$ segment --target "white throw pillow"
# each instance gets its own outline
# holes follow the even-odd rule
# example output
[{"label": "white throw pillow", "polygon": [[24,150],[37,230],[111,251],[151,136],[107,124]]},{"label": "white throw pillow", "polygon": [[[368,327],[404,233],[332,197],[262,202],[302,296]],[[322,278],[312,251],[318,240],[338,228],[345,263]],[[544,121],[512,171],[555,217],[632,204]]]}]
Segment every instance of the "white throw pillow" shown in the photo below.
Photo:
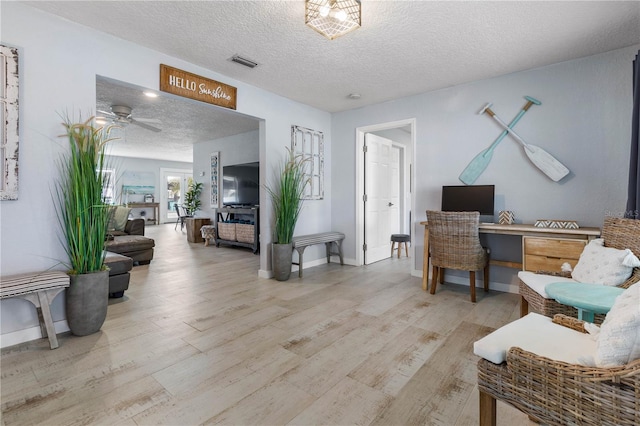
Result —
[{"label": "white throw pillow", "polygon": [[610,367],[624,365],[640,357],[640,283],[636,283],[624,291],[621,295],[617,297],[612,307],[601,326],[597,337],[595,359],[596,366],[603,367]]},{"label": "white throw pillow", "polygon": [[625,282],[631,275],[634,267],[640,267],[640,261],[629,249],[621,250],[609,247],[604,247],[604,239],[595,239],[586,245],[572,273],[572,278],[580,282],[593,283],[597,283],[610,286],[616,286]]}]

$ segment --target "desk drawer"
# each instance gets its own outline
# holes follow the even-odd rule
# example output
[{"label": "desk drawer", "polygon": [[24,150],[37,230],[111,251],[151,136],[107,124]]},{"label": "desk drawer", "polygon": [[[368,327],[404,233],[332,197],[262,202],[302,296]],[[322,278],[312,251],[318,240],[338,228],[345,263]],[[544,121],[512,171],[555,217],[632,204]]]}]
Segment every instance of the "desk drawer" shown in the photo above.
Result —
[{"label": "desk drawer", "polygon": [[552,238],[528,237],[523,237],[523,270],[535,272],[539,270],[555,272],[561,271],[561,265],[567,261],[573,268],[577,263],[579,258],[588,240]]}]

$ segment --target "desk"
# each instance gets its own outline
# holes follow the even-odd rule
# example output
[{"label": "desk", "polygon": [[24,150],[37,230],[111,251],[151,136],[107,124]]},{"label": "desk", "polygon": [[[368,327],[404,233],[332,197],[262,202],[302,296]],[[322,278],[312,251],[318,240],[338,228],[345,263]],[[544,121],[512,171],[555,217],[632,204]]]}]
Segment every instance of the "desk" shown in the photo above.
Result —
[{"label": "desk", "polygon": [[149,222],[152,221],[156,224],[159,224],[159,216],[160,218],[159,209],[159,203],[127,203],[127,207],[132,208],[153,208],[154,210],[154,215],[153,219],[144,218]]},{"label": "desk", "polygon": [[578,319],[584,320],[590,322],[594,322],[594,314],[606,314],[612,307],[617,296],[619,296],[624,290],[623,288],[593,284],[567,282],[549,283],[545,288],[545,292],[552,298],[561,304],[575,307],[578,311]]},{"label": "desk", "polygon": [[[600,229],[588,227],[573,229],[547,228],[542,228],[529,224],[509,224],[511,225],[488,223],[480,223],[478,232],[488,234],[513,235],[522,236],[553,237],[560,238],[585,240],[589,241],[600,236]],[[426,292],[427,288],[429,265],[429,242],[428,221],[423,221],[419,223],[425,227],[424,238],[423,273],[422,287]],[[522,263],[497,260],[491,259],[491,264],[494,265],[522,269]]]}]

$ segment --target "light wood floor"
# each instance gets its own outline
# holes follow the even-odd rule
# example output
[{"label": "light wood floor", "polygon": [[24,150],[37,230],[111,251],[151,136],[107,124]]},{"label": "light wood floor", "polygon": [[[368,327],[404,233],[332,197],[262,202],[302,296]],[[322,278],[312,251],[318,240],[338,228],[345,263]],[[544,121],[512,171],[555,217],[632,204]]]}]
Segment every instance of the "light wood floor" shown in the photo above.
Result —
[{"label": "light wood floor", "polygon": [[[187,244],[185,235],[171,225],[147,226],[147,235],[156,240],[156,255],[150,266],[134,266],[130,287],[123,299],[111,300],[106,321],[101,331],[85,338],[59,334],[60,348],[50,351],[46,338],[2,350],[1,362],[2,425],[59,425],[92,424],[145,425],[245,424],[250,425],[353,425],[469,425],[478,423],[476,361],[471,349],[474,341],[518,316],[517,295],[478,290],[478,304],[470,303],[467,287],[444,284],[434,296],[422,291],[420,279],[409,276],[410,260],[393,258],[363,268],[332,264],[306,269],[302,281],[294,273],[288,283],[258,278],[259,257],[244,249]],[[498,423],[504,425],[530,424],[526,416],[505,405],[498,404]]]}]

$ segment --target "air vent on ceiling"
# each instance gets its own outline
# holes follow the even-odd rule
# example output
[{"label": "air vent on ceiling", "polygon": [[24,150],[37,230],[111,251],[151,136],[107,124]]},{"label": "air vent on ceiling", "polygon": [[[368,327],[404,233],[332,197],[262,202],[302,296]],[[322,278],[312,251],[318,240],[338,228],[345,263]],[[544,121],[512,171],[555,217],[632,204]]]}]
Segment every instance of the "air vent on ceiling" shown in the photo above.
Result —
[{"label": "air vent on ceiling", "polygon": [[253,61],[242,57],[238,55],[234,55],[231,59],[231,61],[235,62],[242,65],[246,66],[250,68],[254,68],[259,64]]}]

